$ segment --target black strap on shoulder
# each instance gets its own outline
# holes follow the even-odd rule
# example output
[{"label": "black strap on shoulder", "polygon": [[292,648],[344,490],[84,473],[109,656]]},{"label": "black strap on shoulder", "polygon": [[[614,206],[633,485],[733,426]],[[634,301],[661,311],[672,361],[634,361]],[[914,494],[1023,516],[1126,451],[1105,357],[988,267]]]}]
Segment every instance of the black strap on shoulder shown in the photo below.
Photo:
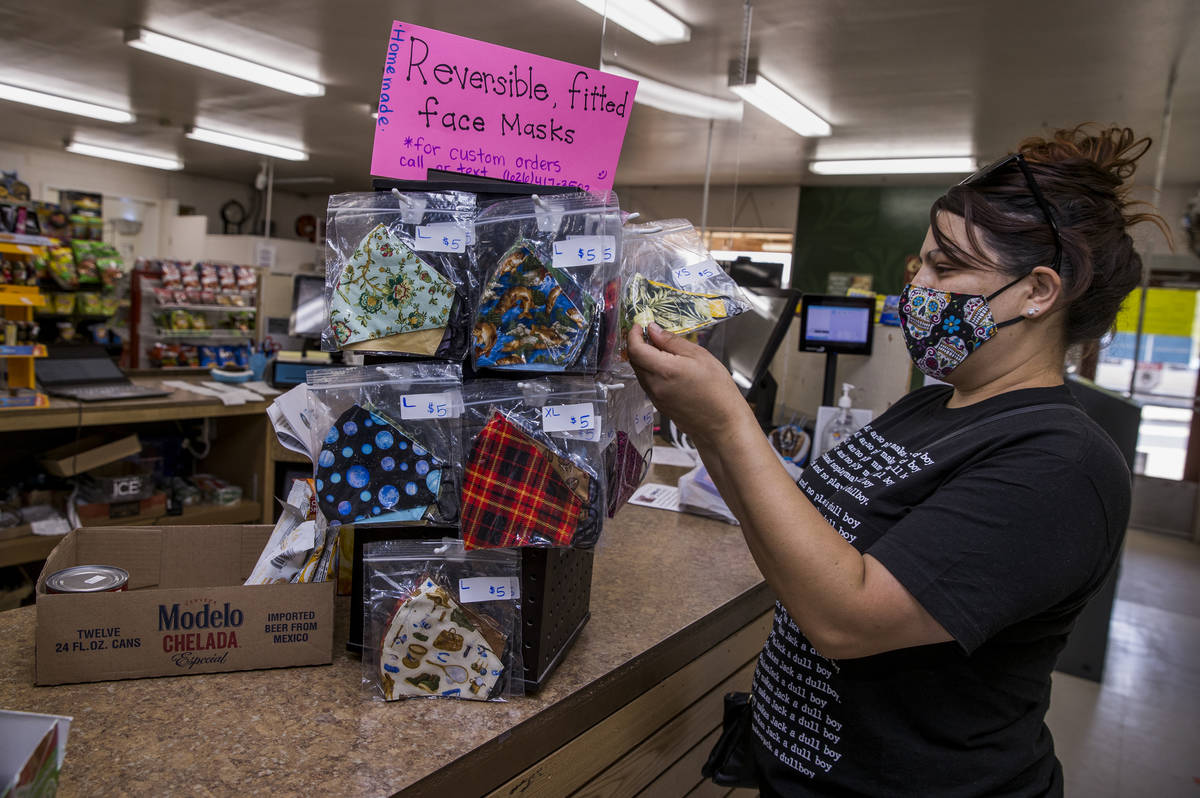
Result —
[{"label": "black strap on shoulder", "polygon": [[1087,416],[1078,406],[1066,403],[1042,403],[1008,410],[980,419],[941,437],[925,448],[926,452],[935,447],[961,435],[998,421],[1029,413],[1039,412],[1051,410],[1069,410]]}]

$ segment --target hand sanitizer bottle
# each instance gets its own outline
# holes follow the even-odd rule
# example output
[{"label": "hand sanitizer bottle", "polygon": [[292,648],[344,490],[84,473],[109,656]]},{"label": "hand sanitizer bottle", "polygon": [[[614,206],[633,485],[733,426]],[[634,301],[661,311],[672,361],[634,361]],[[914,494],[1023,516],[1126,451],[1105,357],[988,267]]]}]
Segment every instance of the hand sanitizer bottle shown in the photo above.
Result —
[{"label": "hand sanitizer bottle", "polygon": [[839,444],[853,435],[859,427],[854,421],[851,411],[852,404],[850,396],[850,392],[855,386],[844,382],[843,387],[843,394],[838,401],[838,411],[834,418],[829,424],[826,430],[824,444],[822,451],[826,452],[831,450]]}]

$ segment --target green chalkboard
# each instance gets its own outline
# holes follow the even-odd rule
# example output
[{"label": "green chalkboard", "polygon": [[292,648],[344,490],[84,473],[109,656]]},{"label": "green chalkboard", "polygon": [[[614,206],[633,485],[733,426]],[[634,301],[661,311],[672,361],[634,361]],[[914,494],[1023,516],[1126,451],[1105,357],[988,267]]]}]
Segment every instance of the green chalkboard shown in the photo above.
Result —
[{"label": "green chalkboard", "polygon": [[902,288],[905,256],[918,254],[928,226],[929,207],[944,191],[944,187],[801,187],[791,286],[807,293],[824,293],[829,272],[847,272],[873,275],[873,289],[878,293],[897,294]]}]

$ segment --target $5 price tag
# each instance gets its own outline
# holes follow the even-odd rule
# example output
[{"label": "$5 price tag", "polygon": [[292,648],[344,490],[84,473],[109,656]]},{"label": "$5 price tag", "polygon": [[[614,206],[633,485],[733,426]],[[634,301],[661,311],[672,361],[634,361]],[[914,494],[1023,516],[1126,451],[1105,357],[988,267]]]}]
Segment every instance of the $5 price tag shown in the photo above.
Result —
[{"label": "$5 price tag", "polygon": [[721,272],[720,267],[711,261],[680,267],[671,271],[675,284],[686,290],[696,290],[710,280],[718,276]]},{"label": "$5 price tag", "polygon": [[553,243],[553,265],[560,268],[614,262],[616,242],[614,236],[608,235],[599,236],[573,236]]},{"label": "$5 price tag", "polygon": [[502,600],[516,600],[520,598],[520,587],[519,580],[509,577],[471,577],[459,579],[459,599],[461,603]]},{"label": "$5 price tag", "polygon": [[545,432],[575,432],[599,429],[599,419],[595,414],[593,404],[589,402],[565,405],[547,405],[542,408],[542,427]]},{"label": "$5 price tag", "polygon": [[414,249],[420,251],[460,253],[466,251],[466,247],[473,243],[471,231],[453,223],[436,223],[417,227],[414,236]]},{"label": "$5 price tag", "polygon": [[409,394],[401,397],[401,420],[440,419],[457,417],[460,405],[455,400],[455,396],[450,393],[436,393],[432,394]]}]

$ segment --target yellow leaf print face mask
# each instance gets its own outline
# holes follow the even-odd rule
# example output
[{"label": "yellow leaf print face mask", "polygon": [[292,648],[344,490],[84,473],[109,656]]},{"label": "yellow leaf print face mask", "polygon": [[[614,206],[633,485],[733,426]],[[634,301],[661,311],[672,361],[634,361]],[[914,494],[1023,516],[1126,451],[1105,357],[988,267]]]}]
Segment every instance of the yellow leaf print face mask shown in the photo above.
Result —
[{"label": "yellow leaf print face mask", "polygon": [[[381,223],[367,235],[347,260],[333,287],[329,316],[333,335],[339,346],[348,349],[363,348],[426,354],[431,342],[434,349],[441,340],[455,297],[455,286],[420,258]],[[412,332],[421,335],[406,338]]]}]

